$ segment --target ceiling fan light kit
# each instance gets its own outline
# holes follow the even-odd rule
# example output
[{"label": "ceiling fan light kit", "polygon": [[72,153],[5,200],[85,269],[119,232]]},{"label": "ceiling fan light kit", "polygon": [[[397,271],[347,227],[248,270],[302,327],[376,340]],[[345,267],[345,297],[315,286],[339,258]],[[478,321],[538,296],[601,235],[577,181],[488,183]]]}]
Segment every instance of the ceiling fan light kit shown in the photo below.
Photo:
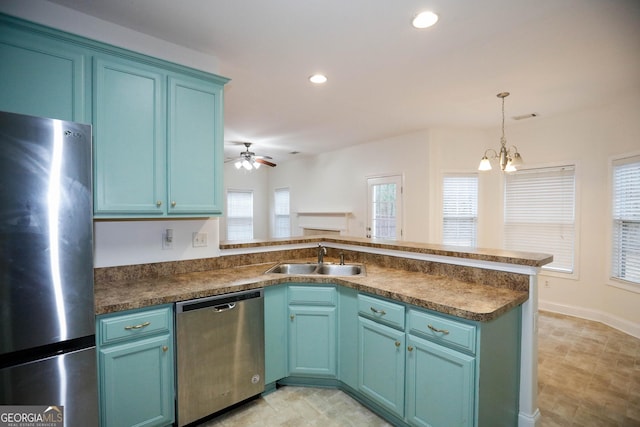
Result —
[{"label": "ceiling fan light kit", "polygon": [[270,167],[274,167],[277,165],[275,163],[268,161],[272,159],[270,156],[256,156],[255,153],[249,150],[252,144],[247,142],[243,142],[244,146],[246,147],[245,151],[241,152],[239,157],[234,159],[229,159],[225,161],[225,163],[229,162],[234,161],[235,168],[239,170],[239,169],[243,168],[248,171],[260,169],[261,165],[265,165]]},{"label": "ceiling fan light kit", "polygon": [[516,146],[512,146],[507,149],[504,127],[505,120],[504,105],[504,99],[511,94],[508,92],[502,92],[495,95],[502,100],[502,133],[500,141],[500,147],[498,151],[491,149],[487,149],[481,159],[478,169],[480,171],[487,171],[492,169],[491,160],[493,159],[497,159],[501,170],[504,172],[515,172],[517,169],[523,162],[522,158]]}]

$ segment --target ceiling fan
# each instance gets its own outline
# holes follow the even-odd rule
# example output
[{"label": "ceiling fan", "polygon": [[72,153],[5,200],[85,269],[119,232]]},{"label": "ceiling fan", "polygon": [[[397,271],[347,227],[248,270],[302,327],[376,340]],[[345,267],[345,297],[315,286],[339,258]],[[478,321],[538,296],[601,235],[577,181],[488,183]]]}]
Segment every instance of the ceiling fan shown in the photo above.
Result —
[{"label": "ceiling fan", "polygon": [[256,156],[254,152],[250,151],[250,147],[252,144],[247,142],[241,143],[246,147],[245,151],[242,151],[238,157],[225,160],[225,163],[231,162],[235,162],[234,165],[237,169],[243,168],[247,170],[258,169],[261,165],[265,165],[270,167],[274,167],[277,165],[275,163],[268,161],[273,159],[269,156]]}]

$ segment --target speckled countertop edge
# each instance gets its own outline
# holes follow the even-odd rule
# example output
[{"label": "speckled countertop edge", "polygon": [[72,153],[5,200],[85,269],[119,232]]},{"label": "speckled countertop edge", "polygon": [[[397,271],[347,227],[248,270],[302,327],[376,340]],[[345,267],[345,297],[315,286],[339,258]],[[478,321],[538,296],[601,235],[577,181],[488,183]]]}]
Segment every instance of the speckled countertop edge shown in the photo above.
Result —
[{"label": "speckled countertop edge", "polygon": [[419,243],[415,242],[394,241],[330,235],[307,236],[267,240],[256,240],[242,243],[232,242],[220,242],[220,249],[245,249],[261,247],[323,242],[330,243],[350,244],[359,246],[434,255],[512,264],[536,267],[540,267],[553,261],[553,256],[549,254],[502,250],[500,249],[474,248],[466,249],[461,247]]},{"label": "speckled countertop edge", "polygon": [[283,283],[303,283],[336,284],[447,314],[475,321],[490,321],[528,300],[528,292],[462,282],[452,278],[366,264],[367,276],[331,276],[264,274],[264,272],[277,263],[267,263],[239,267],[181,274],[141,280],[97,283],[95,287],[95,297],[96,315],[217,295],[233,292],[271,286]]}]

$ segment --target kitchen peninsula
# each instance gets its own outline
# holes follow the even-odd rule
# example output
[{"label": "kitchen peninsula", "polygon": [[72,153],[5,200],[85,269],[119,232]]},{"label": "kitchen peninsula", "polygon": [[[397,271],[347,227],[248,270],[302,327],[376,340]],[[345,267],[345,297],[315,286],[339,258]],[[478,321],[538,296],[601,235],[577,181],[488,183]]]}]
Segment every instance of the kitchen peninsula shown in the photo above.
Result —
[{"label": "kitchen peninsula", "polygon": [[[537,389],[537,341],[536,337],[537,299],[537,275],[539,268],[553,260],[550,255],[483,249],[471,250],[435,245],[331,236],[314,236],[245,243],[221,243],[221,257],[214,258],[142,265],[100,268],[95,270],[95,287],[96,309],[98,315],[251,289],[276,287],[285,284],[310,283],[335,286],[366,295],[479,323],[480,327],[518,310],[520,349],[520,385],[518,426],[535,426],[539,414],[536,401]],[[287,260],[314,261],[319,243],[328,249],[326,261],[337,261],[341,252],[347,261],[366,264],[367,276],[323,276],[264,274],[273,264]]]}]

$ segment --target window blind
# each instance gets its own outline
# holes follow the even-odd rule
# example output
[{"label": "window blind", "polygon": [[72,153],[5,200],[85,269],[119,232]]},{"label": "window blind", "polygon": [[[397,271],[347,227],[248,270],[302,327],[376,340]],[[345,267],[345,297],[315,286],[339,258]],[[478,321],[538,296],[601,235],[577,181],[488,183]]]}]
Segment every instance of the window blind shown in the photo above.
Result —
[{"label": "window blind", "polygon": [[506,175],[504,214],[504,249],[548,253],[554,255],[554,261],[542,268],[562,272],[571,273],[574,269],[575,223],[575,165],[568,166],[522,170]]},{"label": "window blind", "polygon": [[640,284],[640,155],[613,162],[613,204],[612,211],[613,217],[612,248],[612,277],[618,279]]},{"label": "window blind", "polygon": [[475,247],[477,238],[478,180],[477,175],[445,175],[443,178],[443,225],[442,240],[443,244],[449,245],[466,246]]},{"label": "window blind", "polygon": [[253,191],[240,191],[235,190],[227,192],[227,240],[249,240],[253,239]]},{"label": "window blind", "polygon": [[274,237],[290,237],[290,192],[288,188],[283,188],[281,189],[276,189],[274,193]]}]

